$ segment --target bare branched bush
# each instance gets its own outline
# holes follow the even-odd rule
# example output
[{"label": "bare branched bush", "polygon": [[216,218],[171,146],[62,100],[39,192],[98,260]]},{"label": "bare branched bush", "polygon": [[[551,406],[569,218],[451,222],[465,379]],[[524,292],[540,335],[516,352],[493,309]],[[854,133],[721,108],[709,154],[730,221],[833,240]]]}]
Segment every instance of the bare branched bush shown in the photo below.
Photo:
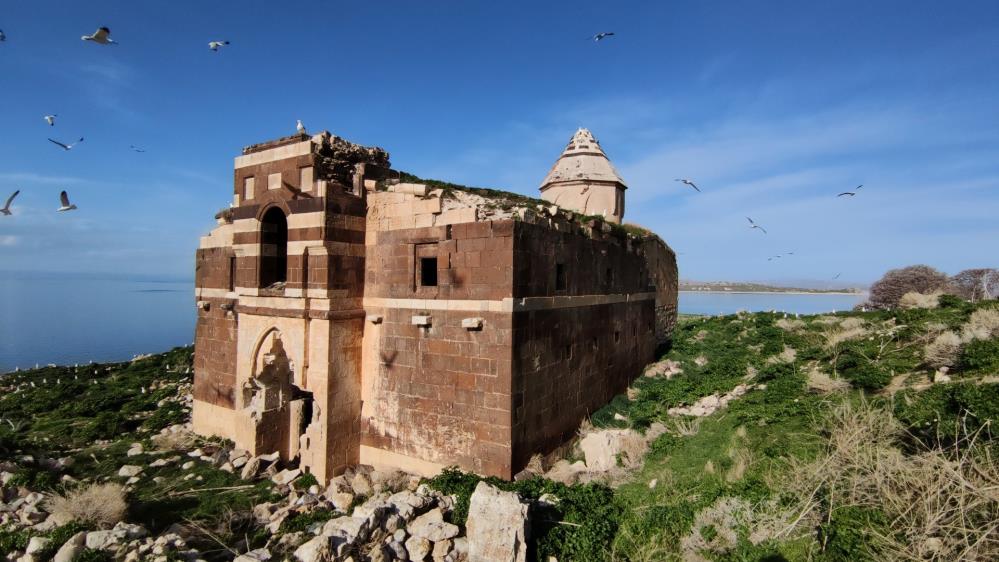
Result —
[{"label": "bare branched bush", "polygon": [[947,290],[949,283],[949,278],[943,273],[931,267],[924,265],[916,265],[903,268],[890,270],[878,281],[871,285],[869,302],[872,307],[880,309],[896,308],[905,293],[915,292],[924,294]]},{"label": "bare branched bush", "polygon": [[939,298],[943,293],[940,291],[935,291],[931,293],[926,294],[915,292],[910,292],[903,295],[899,302],[899,307],[905,309],[936,309],[939,305]]},{"label": "bare branched bush", "polygon": [[950,278],[950,284],[953,291],[962,298],[975,302],[982,300],[999,298],[999,270],[988,268],[967,269]]},{"label": "bare branched bush", "polygon": [[115,483],[105,483],[101,484],[93,484],[80,488],[51,496],[47,501],[48,510],[59,520],[76,522],[93,525],[100,528],[110,528],[123,519],[128,507],[125,497],[124,487]]},{"label": "bare branched bush", "polygon": [[944,367],[951,367],[955,365],[960,355],[962,344],[961,336],[951,331],[944,331],[924,347],[924,360],[926,364],[938,369]]},{"label": "bare branched bush", "polygon": [[845,401],[833,409],[824,431],[829,437],[826,453],[816,460],[794,466],[781,477],[780,485],[799,498],[795,513],[780,535],[787,536],[795,529],[812,528],[835,510],[851,507],[873,509],[885,514],[885,529],[871,528],[870,555],[878,559],[914,560],[999,560],[999,465],[990,456],[990,449],[978,441],[978,434],[960,436],[955,446],[928,449],[912,454],[904,454],[896,443],[902,429],[890,410],[863,402],[857,404]]},{"label": "bare branched bush", "polygon": [[153,444],[157,449],[165,451],[185,451],[194,448],[197,442],[197,437],[194,433],[187,431],[177,431],[175,432],[164,432],[153,436],[151,440]]}]

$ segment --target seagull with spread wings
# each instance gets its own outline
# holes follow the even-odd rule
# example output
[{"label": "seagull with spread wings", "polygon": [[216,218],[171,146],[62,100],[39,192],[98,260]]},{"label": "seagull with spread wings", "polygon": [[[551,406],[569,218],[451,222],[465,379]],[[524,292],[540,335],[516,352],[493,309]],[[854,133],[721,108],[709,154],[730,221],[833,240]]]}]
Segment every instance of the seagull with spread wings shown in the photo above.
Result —
[{"label": "seagull with spread wings", "polygon": [[134,151],[135,152],[142,153],[146,152],[146,150],[135,145],[130,145],[130,149]]},{"label": "seagull with spread wings", "polygon": [[81,142],[83,142],[84,138],[82,136],[78,141],[68,144],[63,143],[50,138],[48,140],[53,143],[59,146],[65,150],[68,151],[75,147],[75,146]]},{"label": "seagull with spread wings", "polygon": [[590,37],[594,42],[598,42],[608,37],[616,35],[614,32],[600,32]]},{"label": "seagull with spread wings", "polygon": [[85,35],[81,37],[81,40],[94,42],[102,45],[115,44],[118,43],[110,38],[111,30],[105,26],[101,26],[91,35]]},{"label": "seagull with spread wings", "polygon": [[52,115],[46,115],[42,118],[48,123],[49,126],[54,126],[55,122],[55,118],[59,115],[55,114],[50,114]]},{"label": "seagull with spread wings", "polygon": [[4,42],[6,41],[6,37],[5,33],[1,30],[0,31],[0,42]]},{"label": "seagull with spread wings", "polygon": [[843,192],[838,194],[837,197],[848,196],[854,197],[857,193],[856,192],[860,190],[863,186],[863,184],[861,184],[856,187],[853,191],[849,191]]},{"label": "seagull with spread wings", "polygon": [[4,206],[0,211],[0,215],[1,214],[5,216],[9,216],[12,215],[10,208],[12,201],[16,198],[19,193],[19,190],[17,190],[8,197]]},{"label": "seagull with spread wings", "polygon": [[210,41],[208,45],[211,51],[215,52],[219,51],[221,47],[229,45],[231,43],[227,40],[220,41]]},{"label": "seagull with spread wings", "polygon": [[674,180],[682,183],[691,187],[697,191],[697,192],[701,192],[701,191],[693,181],[687,178],[678,178]]},{"label": "seagull with spread wings", "polygon": [[755,223],[750,217],[746,217],[749,222],[751,226],[749,227],[752,229],[758,229],[761,231],[765,234],[767,234],[767,231],[761,226]]},{"label": "seagull with spread wings", "polygon": [[76,204],[71,204],[68,195],[67,191],[63,190],[60,195],[61,207],[56,211],[62,212],[76,210],[77,208]]}]

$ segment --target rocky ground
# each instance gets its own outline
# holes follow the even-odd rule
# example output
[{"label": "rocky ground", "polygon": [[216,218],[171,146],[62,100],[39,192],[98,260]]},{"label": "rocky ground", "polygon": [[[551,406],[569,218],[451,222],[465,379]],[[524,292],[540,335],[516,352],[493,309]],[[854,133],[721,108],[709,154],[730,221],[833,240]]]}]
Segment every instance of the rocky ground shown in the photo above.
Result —
[{"label": "rocky ground", "polygon": [[999,307],[945,299],[929,308],[805,317],[761,313],[681,320],[673,347],[623,394],[581,426],[579,440],[559,457],[537,458],[510,483],[449,469],[431,480],[359,466],[323,485],[272,455],[253,457],[224,440],[198,438],[189,432],[191,348],[182,348],[124,363],[44,368],[0,376],[0,560],[42,561],[156,560],[320,561],[429,560],[733,560],[988,559],[999,553],[996,442],[990,424],[999,414]]}]

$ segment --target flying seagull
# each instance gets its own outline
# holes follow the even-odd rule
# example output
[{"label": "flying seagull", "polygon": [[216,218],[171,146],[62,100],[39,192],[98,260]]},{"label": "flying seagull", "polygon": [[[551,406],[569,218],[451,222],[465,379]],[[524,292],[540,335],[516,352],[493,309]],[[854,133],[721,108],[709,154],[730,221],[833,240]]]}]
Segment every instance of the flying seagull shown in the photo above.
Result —
[{"label": "flying seagull", "polygon": [[16,190],[6,201],[5,206],[0,210],[0,214],[5,216],[9,216],[13,213],[10,210],[10,206],[12,202],[17,196],[19,194],[19,190]]},{"label": "flying seagull", "polygon": [[761,230],[764,234],[767,234],[767,231],[762,227],[756,224],[750,217],[746,217],[749,222],[751,225],[750,229],[757,229]]},{"label": "flying seagull", "polygon": [[697,191],[699,192],[701,191],[693,181],[689,179],[685,178],[678,178],[674,180],[680,182],[684,184],[689,186],[693,188]]},{"label": "flying seagull", "polygon": [[68,151],[75,147],[75,146],[81,142],[85,139],[82,137],[77,141],[70,144],[65,144],[50,138],[48,140],[53,143],[61,147],[65,150]]},{"label": "flying seagull", "polygon": [[85,35],[81,37],[81,40],[94,42],[102,45],[115,44],[118,43],[110,38],[111,30],[105,26],[101,26],[91,35]]},{"label": "flying seagull", "polygon": [[6,37],[5,33],[1,30],[0,31],[0,42],[4,42],[6,41]]},{"label": "flying seagull", "polygon": [[772,261],[772,260],[781,258],[782,257],[779,253],[778,255],[771,257],[768,258],[768,261]]},{"label": "flying seagull", "polygon": [[55,120],[57,116],[57,114],[53,114],[51,115],[46,115],[42,118],[48,123],[49,126],[54,126]]},{"label": "flying seagull", "polygon": [[60,195],[61,207],[56,210],[60,212],[67,211],[76,210],[78,206],[70,203],[67,191],[63,190]]},{"label": "flying seagull", "polygon": [[300,118],[297,122],[296,129],[299,134],[306,134],[306,129],[303,124]]},{"label": "flying seagull", "polygon": [[610,36],[614,36],[616,34],[613,32],[600,32],[590,37],[594,42],[598,42]]},{"label": "flying seagull", "polygon": [[230,43],[227,39],[222,41],[210,41],[208,45],[209,45],[210,50],[214,52],[218,52],[221,47],[229,45]]},{"label": "flying seagull", "polygon": [[849,191],[843,192],[837,195],[837,197],[847,196],[851,196],[852,197],[856,195],[856,192],[860,190],[863,186],[863,184],[861,184],[856,187],[853,191]]},{"label": "flying seagull", "polygon": [[841,273],[837,273],[833,278],[833,280],[834,280],[838,279],[841,275]]},{"label": "flying seagull", "polygon": [[146,150],[141,148],[134,145],[130,145],[130,149],[134,151],[135,152],[142,153],[146,152]]}]

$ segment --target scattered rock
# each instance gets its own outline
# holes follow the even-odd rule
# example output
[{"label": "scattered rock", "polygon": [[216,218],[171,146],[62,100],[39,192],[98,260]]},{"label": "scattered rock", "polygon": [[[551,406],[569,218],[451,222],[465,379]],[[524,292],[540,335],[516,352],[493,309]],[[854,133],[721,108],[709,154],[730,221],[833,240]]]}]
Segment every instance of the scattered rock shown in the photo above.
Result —
[{"label": "scattered rock", "polygon": [[579,441],[579,446],[586,460],[586,468],[590,471],[596,471],[603,472],[612,470],[619,466],[619,462],[624,466],[629,468],[640,464],[647,449],[645,438],[633,430],[617,429],[608,429],[588,433]]},{"label": "scattered rock", "polygon": [[250,480],[256,477],[260,470],[261,465],[261,461],[259,457],[253,457],[244,465],[240,475],[241,479],[246,480]]},{"label": "scattered rock", "polygon": [[62,545],[53,558],[53,562],[73,562],[85,549],[86,532],[79,532]]},{"label": "scattered rock", "polygon": [[275,484],[282,485],[288,485],[301,475],[301,470],[299,469],[290,470],[286,469],[274,475],[271,479]]},{"label": "scattered rock", "polygon": [[260,548],[246,553],[236,557],[233,562],[262,562],[271,560],[272,556],[270,552],[265,548]]},{"label": "scattered rock", "polygon": [[119,469],[118,476],[128,478],[132,477],[137,476],[143,472],[143,468],[139,466],[131,465],[124,465]]},{"label": "scattered rock", "polygon": [[424,537],[413,536],[405,541],[405,548],[409,558],[412,561],[423,561],[432,550],[432,543]]},{"label": "scattered rock", "polygon": [[440,508],[436,508],[416,518],[407,526],[407,530],[414,536],[425,538],[434,542],[452,538],[458,535],[460,530],[457,526],[443,521],[443,514]]}]

